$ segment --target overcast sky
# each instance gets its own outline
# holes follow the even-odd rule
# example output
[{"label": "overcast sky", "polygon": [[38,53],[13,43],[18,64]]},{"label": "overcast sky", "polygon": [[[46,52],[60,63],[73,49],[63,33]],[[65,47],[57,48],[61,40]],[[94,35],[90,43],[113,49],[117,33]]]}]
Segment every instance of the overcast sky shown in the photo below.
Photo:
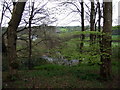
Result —
[{"label": "overcast sky", "polygon": [[[56,9],[56,12],[55,10],[56,14],[54,14],[50,17],[54,17],[57,18],[58,21],[51,25],[60,26],[78,26],[78,25],[80,26],[81,24],[80,19],[80,15],[76,13],[71,13],[71,12],[70,8],[75,9],[75,7],[71,5],[69,6],[68,4],[68,7],[64,8],[66,7],[58,7],[60,8]],[[118,3],[120,0],[113,0],[113,25],[118,25]],[[49,0],[49,1],[45,7],[46,8],[48,8],[51,12],[53,8],[53,7],[57,7],[57,6],[56,2],[61,0],[55,0],[56,1],[52,0]],[[47,0],[35,0],[35,4],[36,8],[37,6],[38,5],[42,4],[41,5],[47,2]],[[9,19],[8,18],[4,18],[3,22],[2,26],[3,25],[7,26],[7,24],[9,21]],[[84,0],[87,5],[91,5],[90,4],[89,0]],[[87,25],[89,24],[87,20],[85,20],[85,24]],[[7,16],[11,17],[10,14],[7,13]],[[1,14],[2,6],[0,8],[0,13]],[[85,8],[86,12],[88,9],[89,8]],[[0,6],[1,4],[2,0],[1,2],[0,0]],[[65,1],[66,0],[62,0],[61,1]],[[102,2],[102,0],[99,1]],[[41,3],[39,2],[42,1]],[[62,9],[63,11],[60,10]],[[0,16],[1,19],[1,15]]]}]

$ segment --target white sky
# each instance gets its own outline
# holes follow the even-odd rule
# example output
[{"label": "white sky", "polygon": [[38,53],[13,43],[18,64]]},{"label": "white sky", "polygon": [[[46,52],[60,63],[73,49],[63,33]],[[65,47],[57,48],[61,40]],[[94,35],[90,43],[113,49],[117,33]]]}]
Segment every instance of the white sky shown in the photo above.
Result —
[{"label": "white sky", "polygon": [[[72,13],[69,15],[67,15],[71,12],[70,11],[69,7],[73,9],[75,9],[75,7],[71,5],[72,6],[68,6],[68,8],[60,7],[54,12],[58,13],[53,15],[50,17],[55,17],[59,20],[55,23],[51,25],[62,26],[76,26],[81,25],[80,21],[77,20],[80,20],[80,15],[76,13]],[[117,25],[118,23],[118,3],[120,0],[113,0],[113,25]],[[46,8],[49,8],[49,10],[52,10],[53,7],[57,7],[57,6],[56,2],[61,0],[55,0],[56,1],[52,0],[48,0],[52,2],[48,2]],[[40,1],[43,1],[39,4],[43,4],[44,1],[44,3],[48,1],[46,0],[35,0],[36,6],[38,5]],[[5,18],[4,17],[3,24],[3,25],[7,26],[7,24],[9,21],[9,19]],[[89,0],[84,0],[87,5],[91,4],[90,3]],[[2,6],[0,8],[0,17],[1,19],[1,14]],[[86,26],[88,23],[88,22],[86,19],[85,22]],[[61,9],[66,9],[63,11],[61,11]],[[7,13],[7,16],[9,16],[11,15]],[[2,0],[1,2],[0,0],[0,6],[1,4]],[[66,0],[62,0],[61,1],[65,1]],[[103,1],[101,0],[100,0],[101,2]],[[87,8],[84,9],[87,10]],[[64,12],[65,11],[67,12]]]},{"label": "white sky", "polygon": [[[58,23],[58,26],[64,26],[64,25],[67,25],[68,26],[70,25],[71,26],[81,25],[81,23],[79,21],[76,20],[80,19],[80,15],[73,13],[67,17],[63,19],[63,17],[65,17],[66,16],[66,14],[63,14],[63,15],[58,15],[58,19],[60,20],[58,21],[59,23]],[[118,8],[118,3],[120,0],[113,0],[113,27],[114,25],[118,25],[118,10],[119,8]],[[86,4],[86,3],[90,5],[90,3],[89,0],[84,0]],[[85,20],[85,24],[88,24],[88,21]],[[52,3],[49,4],[49,6],[53,6],[53,4]],[[102,2],[102,0],[99,1]],[[84,9],[87,10],[87,8]],[[107,0],[106,0],[107,1]],[[59,22],[60,21],[60,22]],[[72,22],[71,22],[72,21]]]}]

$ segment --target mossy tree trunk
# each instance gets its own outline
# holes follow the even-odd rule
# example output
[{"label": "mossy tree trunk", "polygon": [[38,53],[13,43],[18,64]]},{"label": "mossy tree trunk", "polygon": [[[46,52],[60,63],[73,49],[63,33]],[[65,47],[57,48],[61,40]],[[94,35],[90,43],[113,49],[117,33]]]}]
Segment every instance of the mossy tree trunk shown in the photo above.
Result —
[{"label": "mossy tree trunk", "polygon": [[111,78],[111,52],[112,54],[111,49],[111,40],[112,42],[111,38],[112,26],[112,2],[103,2],[104,7],[103,8],[103,15],[104,19],[103,26],[103,32],[101,44],[101,61],[102,63],[100,69],[100,74],[103,79],[107,79]]},{"label": "mossy tree trunk", "polygon": [[14,6],[12,15],[11,19],[9,23],[9,25],[7,29],[7,56],[9,63],[9,72],[10,76],[12,76],[16,74],[16,70],[18,66],[17,62],[16,58],[17,59],[16,47],[17,33],[16,32],[19,24],[21,20],[22,14],[25,6],[25,2],[22,2],[18,1],[15,6]]}]

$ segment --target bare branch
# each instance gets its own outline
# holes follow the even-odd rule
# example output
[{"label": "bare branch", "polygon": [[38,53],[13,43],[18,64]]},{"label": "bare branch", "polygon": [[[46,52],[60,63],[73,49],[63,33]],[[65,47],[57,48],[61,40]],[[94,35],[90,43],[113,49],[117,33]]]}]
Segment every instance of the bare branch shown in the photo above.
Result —
[{"label": "bare branch", "polygon": [[70,4],[74,6],[75,6],[79,13],[80,12],[81,14],[81,11],[77,5],[72,2],[63,2],[60,4],[64,4],[62,5],[66,4]]},{"label": "bare branch", "polygon": [[[36,46],[40,43],[46,40],[50,40],[48,39],[44,39],[42,40],[41,40],[35,44],[31,46],[33,47],[32,48]],[[20,52],[20,51],[28,49],[30,47],[26,47],[24,48],[16,51],[19,52]]]},{"label": "bare branch", "polygon": [[22,40],[26,42],[27,44],[28,42],[26,39],[22,38],[17,38],[17,40]]},{"label": "bare branch", "polygon": [[88,8],[89,14],[91,12],[89,7],[85,2],[85,6]]}]

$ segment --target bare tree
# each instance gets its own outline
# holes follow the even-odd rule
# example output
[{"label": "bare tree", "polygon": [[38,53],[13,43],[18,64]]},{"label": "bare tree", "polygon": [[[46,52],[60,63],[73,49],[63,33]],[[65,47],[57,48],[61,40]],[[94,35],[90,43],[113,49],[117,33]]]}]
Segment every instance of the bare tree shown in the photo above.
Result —
[{"label": "bare tree", "polygon": [[11,2],[8,2],[5,0],[2,2],[2,10],[0,24],[0,29],[2,32],[2,49],[3,55],[6,55],[7,51],[7,50],[5,42],[5,36],[7,32],[6,28],[2,28],[4,27],[2,26],[4,18],[11,18],[7,16],[8,13],[11,14],[11,9],[10,9],[12,5]]},{"label": "bare tree", "polygon": [[[34,6],[35,2],[28,2],[28,6],[26,6],[25,11],[23,14],[24,14],[22,20],[21,24],[24,24],[25,26],[25,27],[17,31],[19,33],[23,31],[23,33],[25,29],[26,30],[29,31],[24,33],[29,33],[28,34],[28,38],[26,38],[26,40],[19,35],[20,39],[19,37],[19,40],[22,40],[26,42],[27,40],[30,42],[27,42],[27,47],[24,49],[28,49],[28,68],[31,69],[32,69],[32,60],[31,62],[32,58],[32,40],[34,35],[35,37],[36,33],[34,33],[39,31],[37,29],[33,29],[33,25],[38,25],[36,26],[40,25],[39,26],[44,23],[49,24],[55,22],[56,20],[55,18],[51,20],[50,15],[48,10],[44,8],[47,4],[49,2],[46,2],[41,5],[41,3],[38,5],[36,6],[38,7]],[[29,17],[27,16],[26,18],[26,12],[29,16]],[[22,48],[21,50],[17,50],[19,51],[23,50]],[[28,28],[27,26],[28,24]]]},{"label": "bare tree", "polygon": [[[76,10],[71,8],[71,13],[78,13],[80,15],[81,19],[81,21],[79,20],[77,20],[81,22],[81,24],[82,30],[80,31],[85,31],[84,20],[84,11],[85,13],[84,8],[84,4],[83,0],[79,0],[78,2],[70,1],[63,2],[63,4],[68,5],[66,4],[73,5],[76,9]],[[84,34],[80,34],[80,39],[81,41],[79,45],[78,44],[79,50],[80,52],[84,51],[82,50],[84,45],[84,41],[83,43],[85,36]]]},{"label": "bare tree", "polygon": [[4,7],[5,2],[3,2],[2,9],[2,13],[0,23],[0,30],[2,30],[1,25],[2,25],[3,17],[5,13],[5,5]]},{"label": "bare tree", "polygon": [[32,8],[31,6],[32,9],[30,14],[29,23],[29,57],[28,68],[31,69],[32,67],[31,66],[31,62],[32,50],[32,42],[31,35],[32,37],[31,32],[32,32],[31,29],[31,25],[33,17],[34,6],[34,2],[32,2]]},{"label": "bare tree", "polygon": [[[2,26],[3,17],[5,13],[5,2],[4,0],[2,7],[2,12],[0,24],[0,31],[2,31],[2,27],[1,24]],[[5,55],[7,51],[6,48],[5,41],[4,40],[4,36],[2,34],[2,49],[3,55],[5,52]]]}]

